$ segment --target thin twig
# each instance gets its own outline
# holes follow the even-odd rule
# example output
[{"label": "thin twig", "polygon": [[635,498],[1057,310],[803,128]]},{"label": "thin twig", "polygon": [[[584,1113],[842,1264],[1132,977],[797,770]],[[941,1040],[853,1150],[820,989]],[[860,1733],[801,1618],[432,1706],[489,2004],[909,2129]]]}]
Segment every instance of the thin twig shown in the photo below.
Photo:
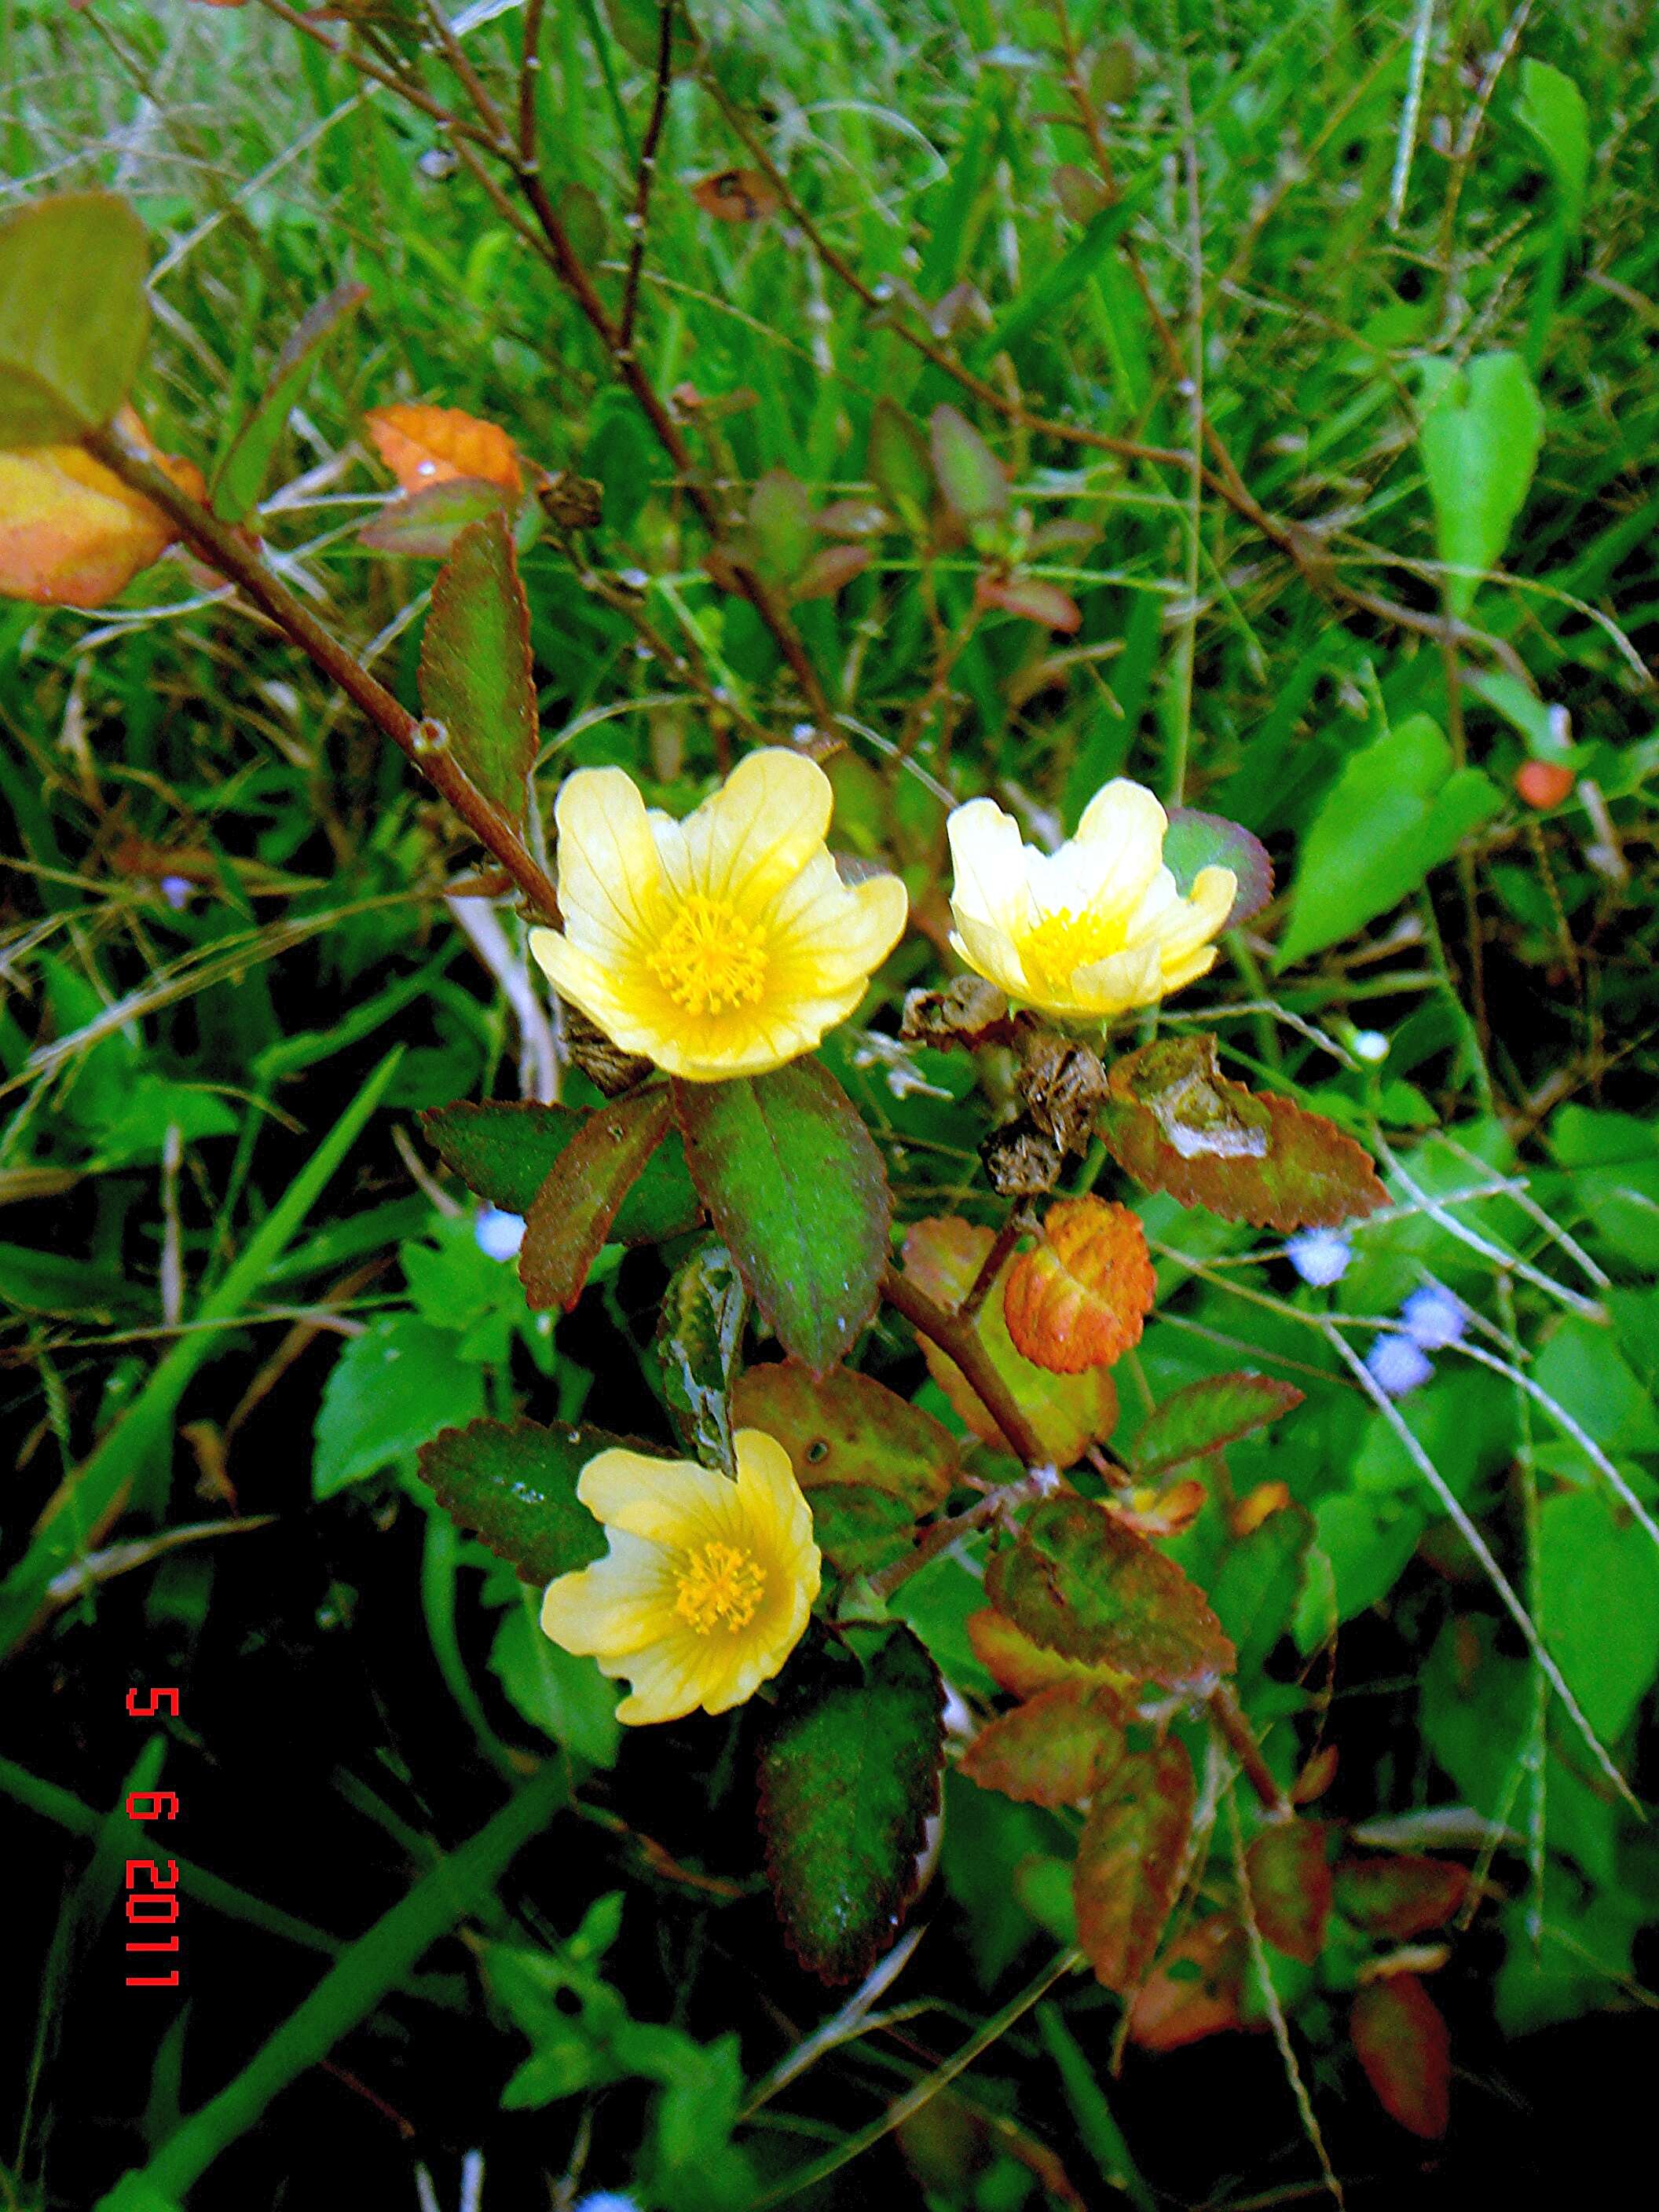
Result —
[{"label": "thin twig", "polygon": [[672,74],[673,32],[677,0],[659,0],[659,43],[653,102],[638,162],[635,205],[631,217],[632,239],[619,323],[619,342],[625,349],[632,345],[659,143],[666,112]]},{"label": "thin twig", "polygon": [[559,910],[555,885],[502,812],[477,789],[454,756],[441,726],[414,717],[278,580],[244,537],[222,522],[180,488],[122,432],[112,427],[88,433],[82,442],[89,453],[120,480],[164,512],[201,557],[234,582],[401,750],[441,794],[471,833],[499,860],[533,908],[548,921],[557,921]]}]

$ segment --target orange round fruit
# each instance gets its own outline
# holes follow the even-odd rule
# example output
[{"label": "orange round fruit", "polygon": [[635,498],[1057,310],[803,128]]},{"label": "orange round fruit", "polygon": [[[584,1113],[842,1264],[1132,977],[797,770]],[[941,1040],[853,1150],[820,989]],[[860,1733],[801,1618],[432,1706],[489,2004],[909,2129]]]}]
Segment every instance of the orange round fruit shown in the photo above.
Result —
[{"label": "orange round fruit", "polygon": [[1576,780],[1573,770],[1562,763],[1529,758],[1516,769],[1514,779],[1516,792],[1527,805],[1541,811],[1559,807],[1572,792]]}]

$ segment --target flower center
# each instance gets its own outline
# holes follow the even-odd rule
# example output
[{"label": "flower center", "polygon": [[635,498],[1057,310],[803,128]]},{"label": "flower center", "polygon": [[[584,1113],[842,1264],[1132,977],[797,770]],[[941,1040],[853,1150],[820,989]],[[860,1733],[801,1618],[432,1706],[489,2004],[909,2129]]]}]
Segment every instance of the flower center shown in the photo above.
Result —
[{"label": "flower center", "polygon": [[755,1002],[762,996],[768,966],[763,935],[739,916],[729,902],[695,892],[684,900],[658,946],[647,956],[650,968],[672,999],[693,1015],[719,1014]]},{"label": "flower center", "polygon": [[1027,934],[1021,946],[1022,954],[1044,972],[1057,978],[1069,977],[1079,968],[1088,966],[1121,950],[1126,936],[1125,919],[1121,915],[1061,909],[1044,915]]},{"label": "flower center", "polygon": [[685,1563],[678,1574],[675,1611],[701,1635],[708,1636],[720,1621],[733,1634],[746,1626],[759,1606],[765,1585],[765,1572],[749,1550],[713,1540],[685,1554]]}]

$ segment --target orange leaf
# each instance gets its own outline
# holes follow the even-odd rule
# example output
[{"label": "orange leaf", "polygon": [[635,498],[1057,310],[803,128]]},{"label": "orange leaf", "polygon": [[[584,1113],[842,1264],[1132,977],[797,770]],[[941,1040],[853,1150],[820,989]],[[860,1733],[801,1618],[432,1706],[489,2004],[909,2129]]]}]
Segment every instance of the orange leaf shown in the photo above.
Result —
[{"label": "orange leaf", "polygon": [[[47,605],[95,607],[115,599],[136,574],[154,562],[178,535],[168,518],[76,445],[32,447],[0,453],[0,595]],[[123,409],[118,423],[193,498],[205,497],[205,483],[194,465],[157,453],[135,413]]]},{"label": "orange leaf", "polygon": [[514,444],[501,427],[453,409],[398,403],[369,411],[365,424],[380,457],[406,494],[434,483],[464,478],[489,482],[516,494],[522,489],[522,472]]},{"label": "orange leaf", "polygon": [[1234,1506],[1229,1519],[1232,1534],[1241,1540],[1255,1532],[1274,1513],[1288,1507],[1292,1503],[1288,1486],[1279,1479],[1258,1483]]},{"label": "orange leaf", "polygon": [[[1011,1339],[1004,1316],[1002,1288],[1004,1273],[992,1287],[975,1317],[975,1328],[991,1362],[1058,1467],[1068,1467],[1079,1459],[1089,1443],[1106,1438],[1115,1425],[1118,1404],[1111,1376],[1103,1370],[1063,1377],[1024,1358]],[[970,1288],[994,1241],[993,1230],[952,1216],[918,1221],[907,1231],[903,1250],[904,1273],[947,1308],[954,1307]],[[929,1339],[921,1345],[931,1373],[970,1431],[981,1441],[1002,1447],[1005,1440],[962,1372]]]},{"label": "orange leaf", "polygon": [[1007,1275],[1002,1304],[1009,1333],[1020,1353],[1054,1374],[1073,1374],[1110,1364],[1139,1341],[1156,1292],[1156,1280],[1140,1223],[1127,1207],[1088,1196],[1053,1204],[1044,1219],[1042,1244],[1016,1259]]},{"label": "orange leaf", "polygon": [[760,221],[776,212],[782,202],[775,188],[762,172],[747,167],[722,170],[703,179],[692,186],[692,196],[705,213],[724,222],[750,222]]},{"label": "orange leaf", "polygon": [[1139,1992],[1130,2014],[1130,2038],[1143,2049],[1164,2052],[1180,2048],[1214,2033],[1242,2027],[1240,1995],[1246,1954],[1244,1933],[1225,1917],[1218,1913],[1188,1928],[1180,1936]]}]

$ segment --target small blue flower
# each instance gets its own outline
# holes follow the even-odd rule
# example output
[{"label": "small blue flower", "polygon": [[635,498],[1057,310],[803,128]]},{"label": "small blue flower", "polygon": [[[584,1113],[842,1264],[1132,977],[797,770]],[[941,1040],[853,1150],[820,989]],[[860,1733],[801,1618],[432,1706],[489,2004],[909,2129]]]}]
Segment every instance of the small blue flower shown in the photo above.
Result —
[{"label": "small blue flower", "polygon": [[1334,1228],[1316,1228],[1299,1232],[1287,1240],[1284,1251],[1302,1281],[1316,1287],[1328,1287],[1341,1279],[1352,1256],[1347,1232]]},{"label": "small blue flower", "polygon": [[578,2200],[574,2212],[640,2212],[635,2199],[621,2192],[605,2191],[588,2195]]},{"label": "small blue flower", "polygon": [[1389,1038],[1382,1033],[1375,1030],[1356,1030],[1351,1040],[1351,1048],[1356,1056],[1367,1064],[1376,1065],[1386,1058],[1390,1048]]},{"label": "small blue flower", "polygon": [[1437,1284],[1429,1284],[1412,1292],[1403,1303],[1400,1315],[1411,1341],[1425,1350],[1440,1349],[1458,1343],[1465,1334],[1466,1311],[1455,1296]]},{"label": "small blue flower", "polygon": [[1434,1371],[1432,1364],[1420,1346],[1407,1335],[1389,1334],[1376,1338],[1364,1362],[1374,1382],[1389,1399],[1398,1399],[1411,1393],[1431,1379]]},{"label": "small blue flower", "polygon": [[525,1217],[488,1206],[481,1209],[475,1222],[475,1237],[481,1250],[489,1258],[504,1262],[515,1257],[520,1251],[526,1232]]},{"label": "small blue flower", "polygon": [[178,873],[170,873],[161,877],[159,887],[166,902],[173,911],[180,911],[186,906],[193,887],[190,878]]}]

